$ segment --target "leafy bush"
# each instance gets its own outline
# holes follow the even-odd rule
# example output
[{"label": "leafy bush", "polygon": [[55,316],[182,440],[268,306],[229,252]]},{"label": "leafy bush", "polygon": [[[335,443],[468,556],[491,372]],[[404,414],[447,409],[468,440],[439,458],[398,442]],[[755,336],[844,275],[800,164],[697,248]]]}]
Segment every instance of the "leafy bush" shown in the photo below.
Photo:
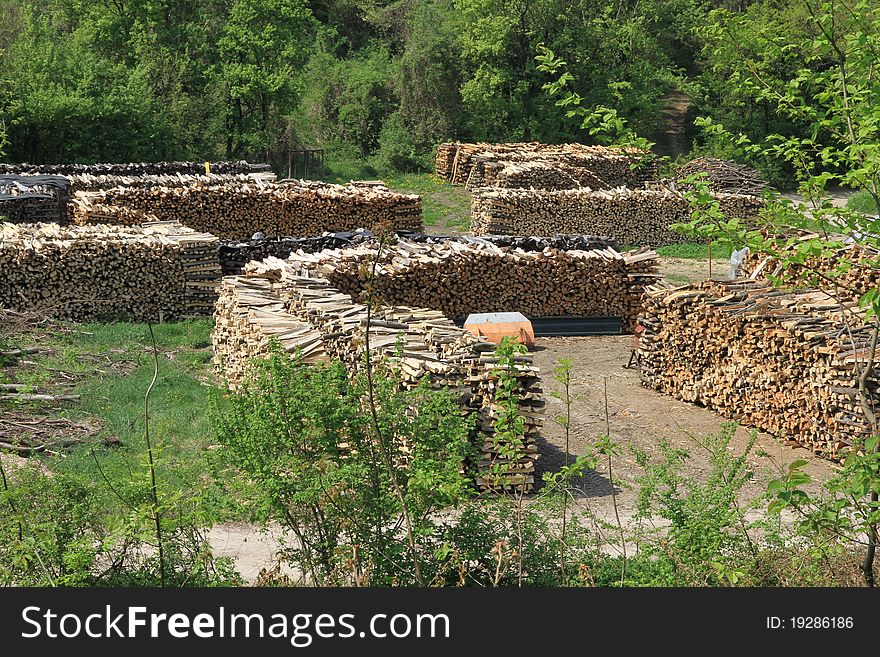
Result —
[{"label": "leafy bush", "polygon": [[[280,523],[297,537],[286,555],[308,581],[323,585],[356,582],[379,585],[419,583],[411,559],[421,560],[425,539],[434,532],[432,514],[463,499],[470,485],[461,468],[469,455],[468,425],[448,391],[432,391],[425,385],[404,392],[394,371],[387,365],[381,365],[374,378],[374,414],[366,407],[369,382],[361,375],[351,382],[342,363],[310,367],[277,352],[267,360],[255,362],[253,377],[216,418],[218,436],[230,460],[255,481],[266,516]],[[408,522],[419,553],[409,556],[401,532]]]},{"label": "leafy bush", "polygon": [[860,190],[848,198],[847,203],[847,208],[870,215],[876,215],[878,211],[870,194],[867,190]]},{"label": "leafy bush", "polygon": [[37,461],[21,466],[3,468],[5,486],[0,487],[0,585],[33,586],[158,586],[164,574],[165,584],[173,586],[235,585],[241,582],[228,560],[215,560],[190,505],[179,498],[168,504],[162,517],[164,544],[164,563],[160,563],[154,540],[142,472],[133,472],[133,480],[114,482],[112,492],[105,487],[106,483],[64,473],[48,473]]},{"label": "leafy bush", "polygon": [[379,147],[374,157],[377,169],[386,172],[414,172],[430,170],[425,153],[419,153],[415,142],[405,124],[402,116],[399,112],[395,112],[384,121],[379,137]]}]

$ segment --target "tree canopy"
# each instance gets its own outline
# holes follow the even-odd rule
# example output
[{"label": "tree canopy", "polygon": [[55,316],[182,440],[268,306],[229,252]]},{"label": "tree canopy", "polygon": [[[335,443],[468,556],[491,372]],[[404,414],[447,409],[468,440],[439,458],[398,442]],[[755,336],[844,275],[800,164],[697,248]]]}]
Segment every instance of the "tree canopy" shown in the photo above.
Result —
[{"label": "tree canopy", "polygon": [[[663,131],[669,92],[683,92],[690,101],[690,120],[701,114],[757,140],[772,134],[808,136],[814,128],[808,116],[779,113],[766,88],[783,88],[808,70],[821,75],[835,55],[817,42],[816,15],[838,16],[832,27],[841,39],[877,39],[877,21],[867,5],[801,0],[715,1],[701,0],[394,0],[6,0],[0,10],[0,135],[7,160],[36,162],[231,158],[244,157],[285,164],[288,148],[323,147],[342,156],[371,161],[381,169],[417,169],[440,140],[591,140],[590,133],[543,88],[551,80],[536,58],[544,47],[565,63],[570,79],[566,89],[580,97],[582,106],[610,108],[641,136]],[[697,151],[742,157],[719,142],[711,132],[697,135]],[[793,173],[784,161],[764,158],[758,164],[777,179]]]}]

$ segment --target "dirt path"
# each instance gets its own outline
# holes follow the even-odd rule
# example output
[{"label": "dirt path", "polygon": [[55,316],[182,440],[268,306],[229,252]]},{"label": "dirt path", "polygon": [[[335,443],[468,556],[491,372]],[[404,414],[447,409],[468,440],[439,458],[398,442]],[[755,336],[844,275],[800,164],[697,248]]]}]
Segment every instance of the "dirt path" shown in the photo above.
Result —
[{"label": "dirt path", "polygon": [[674,90],[667,93],[663,98],[660,112],[662,117],[662,127],[649,138],[656,143],[652,150],[662,156],[676,157],[687,152],[689,148],[687,134],[687,115],[691,102],[687,95],[679,90]]},{"label": "dirt path", "polygon": [[[693,457],[685,463],[685,472],[699,478],[710,471],[707,455],[694,439],[718,432],[725,419],[714,412],[646,389],[641,384],[638,369],[624,369],[631,351],[631,336],[596,336],[590,337],[540,339],[533,358],[541,369],[547,404],[540,470],[557,469],[564,461],[564,430],[553,419],[564,411],[563,403],[549,394],[563,389],[553,376],[553,370],[560,358],[571,358],[574,374],[573,394],[577,399],[573,406],[571,454],[583,454],[605,430],[604,385],[607,380],[608,402],[611,436],[623,449],[613,465],[615,479],[621,481],[618,501],[628,517],[635,502],[634,485],[642,470],[636,463],[632,449],[642,450],[655,459],[660,459],[659,439],[665,436],[674,447],[687,449]],[[780,466],[797,459],[808,460],[806,471],[817,480],[825,480],[833,473],[835,467],[805,449],[785,446],[769,435],[761,433],[749,461],[757,475],[743,490],[743,499],[754,499],[765,491],[767,482]],[[611,488],[604,464],[582,482],[592,510],[606,516],[612,512]],[[740,426],[730,447],[739,452],[748,442],[749,431]]]}]

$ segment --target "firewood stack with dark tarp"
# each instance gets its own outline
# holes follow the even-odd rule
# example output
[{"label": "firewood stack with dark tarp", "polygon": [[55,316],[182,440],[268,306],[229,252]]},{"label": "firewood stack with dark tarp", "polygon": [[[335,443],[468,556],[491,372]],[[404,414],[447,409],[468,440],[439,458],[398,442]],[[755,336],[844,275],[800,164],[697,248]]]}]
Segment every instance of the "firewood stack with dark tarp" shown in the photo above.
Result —
[{"label": "firewood stack with dark tarp", "polygon": [[49,222],[61,224],[67,223],[67,206],[70,196],[70,181],[63,177],[44,175],[37,176],[4,175],[0,177],[0,219],[13,223],[30,223]]},{"label": "firewood stack with dark tarp", "polygon": [[[252,260],[262,260],[268,257],[286,258],[295,252],[314,253],[330,249],[341,249],[377,240],[372,231],[358,230],[324,234],[320,236],[301,238],[284,237],[280,238],[260,238],[248,240],[221,240],[220,253],[221,266],[225,275],[240,274],[246,263]],[[442,244],[450,241],[465,244],[490,244],[500,247],[512,247],[530,252],[554,249],[565,251],[573,250],[618,249],[618,242],[610,237],[585,235],[525,236],[444,236],[398,231],[397,238],[427,244]]]},{"label": "firewood stack with dark tarp", "polygon": [[[639,311],[644,287],[658,280],[656,252],[646,249],[622,254],[610,248],[566,251],[550,248],[532,252],[510,247],[499,247],[489,243],[448,242],[429,244],[401,240],[381,247],[374,241],[352,247],[309,254],[304,252],[293,253],[286,262],[327,280],[343,293],[358,297],[364,290],[363,268],[376,266],[372,284],[375,295],[387,304],[430,308],[454,319],[463,319],[473,312],[520,312],[529,317],[575,316],[620,318],[625,332],[633,329]],[[269,258],[273,265],[282,267],[285,263]]]},{"label": "firewood stack with dark tarp", "polygon": [[64,176],[82,174],[94,176],[112,175],[133,176],[174,174],[178,173],[194,175],[199,175],[207,172],[219,174],[244,174],[271,171],[270,165],[262,163],[249,163],[243,159],[238,161],[223,161],[210,163],[189,161],[182,161],[79,164],[78,163],[42,164],[22,163],[18,164],[0,163],[0,174],[25,175],[37,175],[42,174]]}]

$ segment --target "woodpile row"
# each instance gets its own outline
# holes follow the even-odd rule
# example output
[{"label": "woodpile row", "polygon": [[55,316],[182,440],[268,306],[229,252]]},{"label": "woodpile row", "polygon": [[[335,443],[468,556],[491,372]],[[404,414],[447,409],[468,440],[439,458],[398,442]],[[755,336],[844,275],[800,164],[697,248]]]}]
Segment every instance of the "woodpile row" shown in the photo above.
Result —
[{"label": "woodpile row", "polygon": [[729,160],[703,157],[694,159],[678,169],[675,176],[680,182],[692,175],[700,175],[707,181],[710,191],[759,196],[769,187],[760,172],[751,167]]},{"label": "woodpile row", "polygon": [[[510,162],[479,157],[471,169],[465,185],[470,190],[485,187],[516,188],[531,188],[551,190],[580,188],[605,189],[611,186],[607,181],[595,174],[592,167],[542,161]],[[635,181],[628,164],[623,162],[617,175],[608,177],[615,180]]]},{"label": "woodpile row", "polygon": [[[538,457],[537,439],[542,425],[544,403],[539,374],[528,355],[520,358],[516,365],[517,387],[520,409],[526,419],[526,437],[522,448],[513,459],[500,455],[492,433],[498,409],[495,400],[498,379],[494,346],[470,335],[435,310],[386,306],[374,311],[369,327],[371,358],[387,358],[400,372],[404,388],[415,388],[426,376],[432,388],[450,388],[460,401],[463,414],[476,414],[477,422],[473,437],[480,454],[474,467],[477,484],[484,489],[530,492],[534,483],[535,462]],[[233,387],[247,376],[246,363],[235,351],[255,356],[267,354],[269,337],[276,337],[285,350],[292,351],[301,345],[309,358],[339,358],[353,374],[362,367],[367,335],[367,309],[323,279],[300,276],[297,268],[280,261],[251,264],[249,277],[226,277],[218,304],[214,340],[216,362]],[[504,475],[498,479],[492,474],[494,466],[504,467]],[[253,303],[255,309],[241,307]],[[401,445],[404,456],[408,446]],[[322,340],[317,343],[315,330]]]},{"label": "woodpile row", "polygon": [[122,206],[137,213],[146,213],[162,221],[175,220],[197,231],[208,232],[224,239],[249,239],[258,232],[274,236],[310,236],[327,232],[384,226],[392,230],[420,230],[422,226],[421,199],[417,195],[399,194],[379,186],[337,185],[299,181],[281,185],[251,184],[212,185],[199,183],[185,188],[170,188],[162,187],[143,189],[125,187],[91,193],[78,193],[75,198],[74,219],[77,224],[104,223],[121,217],[111,217],[106,208]]},{"label": "woodpile row", "polygon": [[175,222],[165,222],[136,228],[109,226],[63,227],[53,224],[0,224],[0,307],[18,310],[35,310],[56,318],[78,321],[121,319],[163,321],[171,319],[206,315],[212,312],[221,273],[217,253],[218,239],[211,235],[198,233]]},{"label": "woodpile row", "polygon": [[619,317],[625,331],[632,330],[639,312],[644,287],[658,280],[656,252],[644,250],[621,254],[611,248],[586,251],[548,249],[532,252],[485,243],[460,243],[453,241],[437,244],[422,244],[402,240],[383,247],[377,261],[378,245],[374,242],[339,250],[328,250],[313,254],[298,251],[285,261],[269,258],[263,264],[252,262],[245,266],[245,273],[266,265],[295,268],[303,274],[324,278],[343,293],[360,298],[364,290],[364,270],[377,263],[371,287],[376,298],[386,305],[430,308],[454,319],[464,319],[471,313],[494,312],[520,312],[529,317],[570,316]]},{"label": "woodpile row", "polygon": [[189,187],[197,184],[215,186],[241,184],[265,185],[275,182],[275,175],[270,172],[266,173],[258,172],[250,174],[239,173],[209,174],[178,173],[129,175],[78,173],[64,176],[70,181],[71,196],[79,191],[101,191],[120,187],[141,189],[158,188]]},{"label": "woodpile row", "polygon": [[0,215],[5,221],[15,223],[36,223],[43,222],[66,223],[68,202],[70,194],[70,182],[66,178],[55,176],[28,176],[6,175],[0,177]]},{"label": "woodpile row", "polygon": [[[764,281],[775,280],[784,285],[803,287],[826,287],[833,290],[836,297],[849,300],[856,299],[871,289],[880,287],[880,253],[866,245],[846,244],[833,249],[830,255],[808,257],[803,263],[790,263],[784,268],[777,257],[759,253],[749,253],[740,266],[739,273],[741,277]],[[797,242],[789,244],[787,250],[794,257],[800,243],[820,238],[817,233],[804,234]]]},{"label": "woodpile row", "polygon": [[417,242],[431,244],[440,244],[450,241],[479,245],[485,243],[493,244],[498,247],[511,247],[529,251],[542,251],[549,248],[566,251],[571,250],[587,250],[612,248],[616,250],[620,248],[616,239],[606,236],[600,236],[577,234],[560,234],[548,236],[489,235],[477,236],[463,235],[447,236],[424,234],[415,234],[401,233],[400,237]]},{"label": "woodpile row", "polygon": [[307,322],[288,312],[272,283],[266,279],[229,276],[222,280],[214,313],[216,322],[212,337],[214,349],[214,361],[220,374],[232,389],[238,388],[247,376],[250,361],[255,358],[268,356],[273,339],[280,348],[289,353],[299,351],[304,361],[310,363],[327,360],[328,356],[324,348],[321,334]]},{"label": "woodpile row", "polygon": [[[438,148],[434,166],[437,175],[454,184],[468,184],[469,188],[499,184],[506,181],[515,186],[541,188],[549,179],[563,184],[568,176],[593,182],[592,186],[612,187],[621,186],[640,187],[644,182],[657,178],[657,163],[641,150],[584,145],[575,143],[556,145],[536,143],[442,143]],[[540,163],[539,167],[524,167],[525,163]]]},{"label": "woodpile row", "polygon": [[[364,231],[329,233],[321,236],[306,238],[265,238],[241,241],[231,240],[221,240],[219,251],[221,265],[224,275],[240,274],[245,264],[253,260],[262,260],[269,257],[286,258],[296,252],[315,253],[329,249],[340,249],[375,240],[372,232]],[[398,236],[408,241],[430,244],[442,244],[449,241],[476,244],[490,243],[500,247],[513,247],[528,251],[542,251],[548,248],[563,250],[585,250],[617,248],[617,242],[611,238],[580,235],[563,235],[548,237],[499,236],[474,237],[470,236],[440,236],[401,232]]]},{"label": "woodpile row", "polygon": [[[871,329],[858,318],[859,311],[854,301],[844,310],[824,292],[816,289],[788,292],[774,288],[764,281],[740,279],[728,282],[713,282],[673,289],[649,288],[646,297],[640,350],[644,385],[683,400],[700,404],[741,423],[799,443],[821,455],[835,460],[857,439],[870,435],[870,428],[861,409],[856,370],[868,360]],[[880,402],[880,379],[868,380],[869,404]]]},{"label": "woodpile row", "polygon": [[[118,163],[78,164],[74,163],[52,164],[30,164],[26,163],[16,164],[0,163],[0,174],[37,175],[43,174],[56,175],[86,174],[95,176],[108,175],[118,175],[131,176],[181,173],[198,175],[206,173],[206,166],[204,162],[174,162]],[[241,160],[209,163],[210,172],[218,174],[243,174],[255,172],[266,172],[270,170],[269,164],[254,164]]]},{"label": "woodpile row", "polygon": [[[667,190],[657,190],[618,188],[610,190],[562,190],[556,191],[483,188],[474,191],[472,199],[472,230],[476,235],[493,234],[550,235],[564,233],[575,233],[609,235],[623,244],[648,244],[655,246],[686,242],[693,238],[671,231],[670,225],[690,221],[692,211],[683,194]],[[762,200],[751,196],[718,194],[721,209],[727,216],[748,219],[756,217],[763,204]]]}]

